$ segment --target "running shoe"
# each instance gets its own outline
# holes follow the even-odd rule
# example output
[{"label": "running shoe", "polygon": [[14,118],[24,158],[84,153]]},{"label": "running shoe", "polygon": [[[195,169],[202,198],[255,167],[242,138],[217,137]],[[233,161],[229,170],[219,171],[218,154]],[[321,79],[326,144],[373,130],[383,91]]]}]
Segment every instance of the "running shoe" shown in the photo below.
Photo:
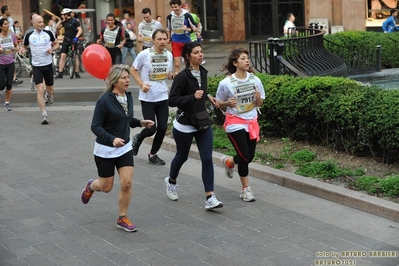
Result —
[{"label": "running shoe", "polygon": [[40,124],[48,124],[49,122],[47,114],[42,114],[42,123]]},{"label": "running shoe", "polygon": [[205,209],[207,210],[216,209],[214,208],[219,208],[223,207],[223,203],[217,200],[217,199],[214,194],[211,197],[205,201]]},{"label": "running shoe", "polygon": [[234,174],[234,168],[230,168],[227,164],[228,157],[226,156],[222,156],[221,159],[221,161],[225,168],[225,175],[229,178],[233,178]]},{"label": "running shoe", "polygon": [[254,193],[251,190],[249,186],[245,188],[244,189],[240,194],[240,198],[245,201],[247,202],[251,202],[255,201]]},{"label": "running shoe", "polygon": [[157,165],[165,165],[165,161],[159,158],[157,154],[153,155],[148,154],[148,158],[149,162]]},{"label": "running shoe", "polygon": [[5,110],[7,111],[11,111],[11,108],[10,103],[5,103],[4,106],[5,106]]},{"label": "running shoe", "polygon": [[13,82],[14,85],[18,85],[24,82],[22,81],[24,80],[19,80],[17,77]]},{"label": "running shoe", "polygon": [[53,104],[54,100],[53,95],[51,94],[47,94],[46,92],[46,97],[44,98],[47,98],[47,102],[50,104]]},{"label": "running shoe", "polygon": [[139,134],[136,134],[133,138],[132,147],[132,151],[134,156],[136,156],[138,154],[139,148],[142,143],[143,142],[139,140]]},{"label": "running shoe", "polygon": [[81,77],[78,72],[75,72],[75,78],[81,78]]},{"label": "running shoe", "polygon": [[121,220],[117,219],[117,223],[116,226],[119,230],[120,229],[124,230],[128,232],[133,232],[137,231],[137,229],[135,225],[129,220],[127,216],[124,216]]},{"label": "running shoe", "polygon": [[55,79],[62,79],[63,77],[63,73],[62,72],[58,72],[58,73],[55,77]]},{"label": "running shoe", "polygon": [[169,177],[166,177],[164,181],[166,186],[166,192],[168,197],[173,201],[179,200],[178,199],[177,188],[177,185],[175,184],[170,184],[169,181]]},{"label": "running shoe", "polygon": [[87,204],[92,196],[94,192],[92,192],[89,190],[89,186],[93,183],[94,180],[93,179],[89,179],[86,185],[81,194],[81,200],[83,204]]},{"label": "running shoe", "polygon": [[30,87],[30,88],[32,92],[35,91],[36,87],[35,82],[34,84],[33,78],[31,78]]}]

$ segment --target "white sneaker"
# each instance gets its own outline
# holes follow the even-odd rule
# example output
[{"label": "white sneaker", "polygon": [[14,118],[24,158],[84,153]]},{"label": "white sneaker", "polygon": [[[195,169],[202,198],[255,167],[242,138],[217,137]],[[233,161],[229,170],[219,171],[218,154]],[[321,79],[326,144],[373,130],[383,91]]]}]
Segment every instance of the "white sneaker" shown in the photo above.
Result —
[{"label": "white sneaker", "polygon": [[169,198],[173,201],[174,201],[178,200],[177,187],[177,185],[169,183],[169,177],[166,177],[164,183],[165,181],[166,189],[166,193]]},{"label": "white sneaker", "polygon": [[254,193],[251,190],[249,186],[245,188],[244,189],[240,194],[240,198],[245,201],[247,202],[251,202],[255,201]]},{"label": "white sneaker", "polygon": [[53,95],[51,94],[47,94],[46,92],[45,98],[49,104],[53,104],[54,100]]},{"label": "white sneaker", "polygon": [[47,114],[45,113],[43,113],[42,116],[43,119],[41,124],[48,124],[49,123]]},{"label": "white sneaker", "polygon": [[223,207],[223,203],[217,200],[217,199],[214,194],[209,198],[209,199],[205,201],[205,209],[207,210],[216,209],[214,208],[219,208]]},{"label": "white sneaker", "polygon": [[229,178],[233,178],[234,174],[234,168],[232,168],[228,167],[226,163],[228,159],[228,157],[226,156],[222,156],[221,159],[221,161],[225,168],[225,175]]}]

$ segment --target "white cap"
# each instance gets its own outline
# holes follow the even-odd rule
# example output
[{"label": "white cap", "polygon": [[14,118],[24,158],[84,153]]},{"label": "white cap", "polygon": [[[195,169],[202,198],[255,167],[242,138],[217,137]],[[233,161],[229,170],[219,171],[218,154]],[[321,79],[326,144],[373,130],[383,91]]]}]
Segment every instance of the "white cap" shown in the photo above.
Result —
[{"label": "white cap", "polygon": [[68,8],[64,8],[61,12],[62,15],[64,15],[72,12],[72,10]]}]

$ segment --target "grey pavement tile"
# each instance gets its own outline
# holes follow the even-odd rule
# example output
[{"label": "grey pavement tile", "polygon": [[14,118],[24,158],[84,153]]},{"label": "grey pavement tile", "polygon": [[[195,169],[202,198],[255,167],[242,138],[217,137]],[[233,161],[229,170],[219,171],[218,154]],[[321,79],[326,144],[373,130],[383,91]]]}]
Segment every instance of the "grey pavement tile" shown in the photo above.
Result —
[{"label": "grey pavement tile", "polygon": [[[229,259],[240,265],[247,265],[249,264],[255,266],[274,266],[275,264],[267,260],[265,257],[261,256],[257,256],[250,253],[246,253],[248,254],[238,256],[234,256]],[[214,264],[217,265],[219,264]]]},{"label": "grey pavement tile", "polygon": [[296,249],[296,246],[286,241],[280,241],[273,243],[269,245],[268,246],[268,247],[277,251],[277,252],[284,253],[288,253],[292,250]]},{"label": "grey pavement tile", "polygon": [[256,229],[263,233],[267,235],[271,236],[277,239],[282,239],[292,234],[291,233],[291,232],[285,229],[276,227],[271,225],[267,225]]},{"label": "grey pavement tile", "polygon": [[101,254],[99,254],[88,249],[85,254],[80,255],[76,256],[76,259],[83,261],[86,264],[90,266],[109,266],[118,265],[118,264],[110,260]]},{"label": "grey pavement tile", "polygon": [[[219,255],[217,255],[203,260],[210,265],[215,266],[238,266],[242,265],[241,263],[237,262],[231,258],[227,258],[223,256]],[[259,266],[261,265],[257,265],[255,266]],[[252,263],[251,265],[253,265]]]},{"label": "grey pavement tile", "polygon": [[54,261],[51,260],[44,255],[42,254],[32,254],[32,255],[25,258],[24,260],[28,265],[33,266],[54,266]]},{"label": "grey pavement tile", "polygon": [[19,248],[13,249],[13,252],[17,257],[22,258],[28,257],[34,254],[39,255],[41,254],[38,250],[31,246],[24,248]]},{"label": "grey pavement tile", "polygon": [[275,254],[277,255],[273,257],[268,257],[267,260],[272,262],[276,265],[283,266],[296,266],[301,265],[305,266],[314,265],[312,259],[312,264],[307,264],[303,263],[300,261],[289,256],[283,255],[279,255]]},{"label": "grey pavement tile", "polygon": [[0,238],[1,240],[5,240],[9,238],[14,238],[15,236],[15,234],[11,233],[9,230],[5,229],[1,229],[0,232]]},{"label": "grey pavement tile", "polygon": [[19,258],[3,259],[0,258],[0,265],[5,266],[28,266],[28,265],[23,259]]},{"label": "grey pavement tile", "polygon": [[135,252],[131,253],[132,256],[139,259],[139,260],[144,262],[148,264],[148,265],[157,266],[157,265],[162,266],[162,265],[169,266],[175,265],[172,261],[173,257],[172,255],[172,258],[168,258],[162,255],[156,251],[154,250],[144,249],[146,250],[142,250]]},{"label": "grey pavement tile", "polygon": [[2,260],[6,259],[15,258],[18,256],[12,252],[9,246],[8,248],[2,245],[0,245],[0,257]]},{"label": "grey pavement tile", "polygon": [[70,240],[63,242],[59,243],[58,246],[64,250],[69,254],[71,254],[71,256],[78,256],[86,254],[90,250],[89,247],[73,239],[74,240]]},{"label": "grey pavement tile", "polygon": [[[358,246],[357,246],[347,240],[335,237],[334,235],[324,233],[320,232],[321,233],[316,233],[312,235],[309,235],[308,238],[314,240],[314,241],[322,243],[328,246],[330,250],[337,251],[348,250],[359,249],[362,247]],[[328,250],[323,250],[326,251]]]}]

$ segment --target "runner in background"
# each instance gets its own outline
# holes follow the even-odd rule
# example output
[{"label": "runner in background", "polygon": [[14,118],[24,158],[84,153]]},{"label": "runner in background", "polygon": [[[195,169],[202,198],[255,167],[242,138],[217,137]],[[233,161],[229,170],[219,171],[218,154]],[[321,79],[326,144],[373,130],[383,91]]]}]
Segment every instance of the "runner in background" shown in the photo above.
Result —
[{"label": "runner in background", "polygon": [[183,47],[186,43],[191,42],[190,33],[197,31],[196,24],[193,18],[186,10],[181,8],[182,4],[180,0],[170,0],[170,6],[172,11],[167,17],[166,21],[167,25],[166,27],[168,34],[171,39],[172,48],[172,52],[174,59],[174,70],[176,74],[180,72],[181,59]]},{"label": "runner in background", "polygon": [[148,8],[144,8],[142,11],[143,21],[139,24],[138,29],[138,41],[142,43],[143,43],[143,50],[153,47],[152,36],[153,32],[157,29],[162,29],[162,25],[159,21],[152,19],[151,14],[151,10]]}]

